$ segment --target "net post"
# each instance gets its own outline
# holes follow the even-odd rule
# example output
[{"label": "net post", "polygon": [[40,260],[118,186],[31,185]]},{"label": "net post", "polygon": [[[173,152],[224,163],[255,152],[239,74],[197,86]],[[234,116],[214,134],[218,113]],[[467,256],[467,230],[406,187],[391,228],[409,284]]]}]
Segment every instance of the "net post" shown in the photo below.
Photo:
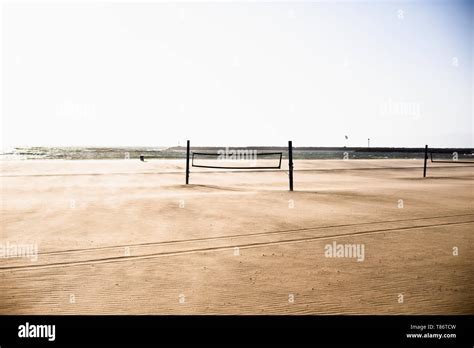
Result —
[{"label": "net post", "polygon": [[293,191],[293,162],[292,145],[292,141],[289,141],[288,144],[288,148],[289,166],[289,190],[292,191]]},{"label": "net post", "polygon": [[186,164],[186,185],[189,184],[189,168],[190,150],[190,140],[187,140]]},{"label": "net post", "polygon": [[424,164],[423,177],[426,177],[427,166],[428,152],[428,145],[425,145],[424,160]]}]

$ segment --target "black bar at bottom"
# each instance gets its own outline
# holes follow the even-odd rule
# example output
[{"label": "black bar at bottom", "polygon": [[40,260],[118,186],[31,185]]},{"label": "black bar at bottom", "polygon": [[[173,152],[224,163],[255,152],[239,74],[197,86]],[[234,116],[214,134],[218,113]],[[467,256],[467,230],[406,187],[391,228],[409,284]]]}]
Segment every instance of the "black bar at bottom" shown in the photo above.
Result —
[{"label": "black bar at bottom", "polygon": [[[474,316],[312,316],[305,316],[0,316],[0,344],[2,348],[19,345],[40,345],[46,347],[51,343],[62,345],[77,344],[129,344],[133,346],[146,343],[167,344],[181,344],[213,343],[223,345],[235,343],[240,344],[269,344],[278,343],[290,346],[297,344],[315,344],[322,343],[352,345],[357,344],[379,344],[430,346],[442,345],[448,347],[463,345],[471,347],[474,339]],[[48,337],[34,338],[19,337],[19,327],[26,325],[55,325],[55,341],[48,341]]]}]

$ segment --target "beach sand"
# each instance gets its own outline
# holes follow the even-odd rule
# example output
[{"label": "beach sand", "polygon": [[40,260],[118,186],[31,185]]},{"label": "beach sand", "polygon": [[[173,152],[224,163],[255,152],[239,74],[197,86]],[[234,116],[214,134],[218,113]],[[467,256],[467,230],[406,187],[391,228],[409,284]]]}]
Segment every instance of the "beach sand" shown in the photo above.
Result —
[{"label": "beach sand", "polygon": [[[37,259],[24,257],[0,258],[0,314],[474,314],[474,166],[455,164],[429,164],[428,178],[422,178],[422,160],[295,160],[295,192],[288,192],[288,176],[286,171],[239,172],[191,168],[190,185],[185,185],[184,160],[86,160],[1,161],[1,225],[0,244],[11,247],[20,244],[32,244],[38,247]],[[363,260],[355,257],[326,257],[326,245],[354,244],[364,248]]]}]

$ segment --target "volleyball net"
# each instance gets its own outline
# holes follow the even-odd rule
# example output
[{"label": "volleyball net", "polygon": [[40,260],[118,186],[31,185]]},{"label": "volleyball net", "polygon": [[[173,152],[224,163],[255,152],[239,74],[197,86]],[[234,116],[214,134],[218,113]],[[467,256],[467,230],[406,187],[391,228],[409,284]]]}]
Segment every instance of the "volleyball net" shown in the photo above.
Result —
[{"label": "volleyball net", "polygon": [[[192,151],[189,140],[187,141],[186,162],[186,184],[189,184],[190,168],[194,167],[221,170],[248,170],[255,171],[274,170],[281,169],[283,156],[284,152],[267,151],[250,148],[231,148],[227,147],[214,152],[200,150],[198,151]],[[293,164],[292,141],[288,141],[288,164],[289,190],[293,191]]]},{"label": "volleyball net", "polygon": [[450,149],[432,149],[428,148],[428,145],[425,145],[424,163],[423,172],[423,177],[427,177],[428,160],[429,158],[431,163],[438,163],[458,165],[474,165],[474,154],[469,151],[453,151]]}]

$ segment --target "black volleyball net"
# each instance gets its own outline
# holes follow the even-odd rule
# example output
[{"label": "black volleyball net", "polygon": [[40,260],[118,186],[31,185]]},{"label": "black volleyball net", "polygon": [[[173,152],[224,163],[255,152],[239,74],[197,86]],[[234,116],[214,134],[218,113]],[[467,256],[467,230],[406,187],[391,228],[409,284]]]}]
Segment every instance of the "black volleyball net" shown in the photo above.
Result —
[{"label": "black volleyball net", "polygon": [[443,149],[429,148],[428,145],[425,145],[425,150],[423,172],[423,177],[427,177],[428,161],[429,158],[431,163],[451,164],[456,165],[452,167],[454,168],[458,165],[462,165],[456,167],[460,168],[474,165],[474,152],[468,149]]},{"label": "black volleyball net", "polygon": [[282,160],[283,152],[263,152],[252,149],[227,149],[216,152],[191,152],[191,166],[193,167],[219,169],[238,169],[242,170],[249,169],[255,170],[266,169],[280,169]]},{"label": "black volleyball net", "polygon": [[429,150],[430,161],[433,163],[438,163],[461,164],[474,164],[474,154],[467,152],[460,152],[456,151],[452,152],[451,151]]},{"label": "black volleyball net", "polygon": [[[196,151],[191,151],[190,142],[188,139],[187,144],[186,167],[186,184],[189,184],[190,168],[194,167],[199,168],[205,168],[219,170],[250,170],[254,171],[265,170],[279,170],[282,166],[282,159],[284,155],[284,151],[267,151],[263,149],[227,147],[217,150],[207,151],[200,148]],[[288,174],[290,191],[293,191],[293,166],[292,143],[290,140],[288,143]]]}]

